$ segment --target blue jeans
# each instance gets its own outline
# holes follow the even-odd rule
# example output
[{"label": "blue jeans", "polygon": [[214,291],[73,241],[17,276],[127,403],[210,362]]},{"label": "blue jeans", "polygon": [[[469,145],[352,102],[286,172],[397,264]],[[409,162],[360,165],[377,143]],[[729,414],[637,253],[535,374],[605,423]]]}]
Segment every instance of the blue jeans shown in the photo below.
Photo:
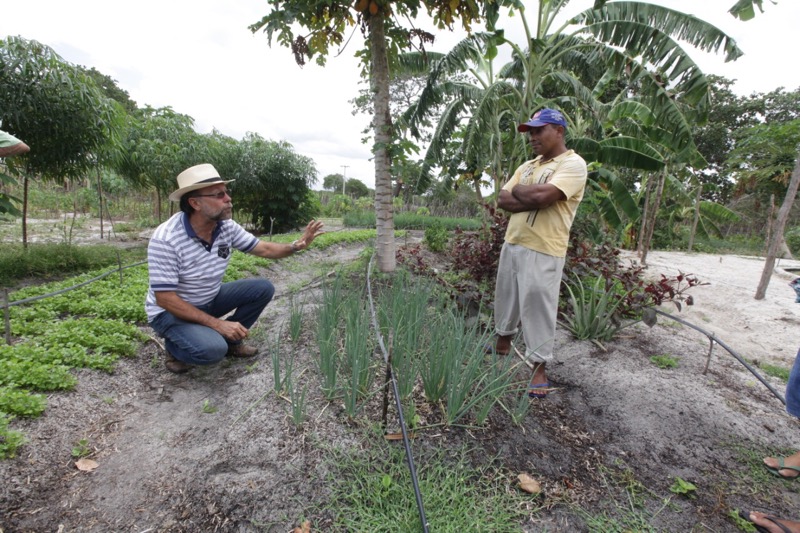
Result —
[{"label": "blue jeans", "polygon": [[786,400],[786,408],[787,412],[797,417],[800,417],[800,350],[797,355],[787,383],[785,398]]},{"label": "blue jeans", "polygon": [[[169,312],[165,311],[153,318],[150,324],[154,331],[164,338],[167,351],[178,360],[192,365],[208,365],[216,363],[225,357],[230,344],[224,337],[211,328],[179,319]],[[274,286],[270,281],[263,279],[247,279],[222,284],[219,292],[212,302],[197,308],[213,316],[218,318],[236,309],[226,320],[237,322],[250,329],[274,295]]]}]

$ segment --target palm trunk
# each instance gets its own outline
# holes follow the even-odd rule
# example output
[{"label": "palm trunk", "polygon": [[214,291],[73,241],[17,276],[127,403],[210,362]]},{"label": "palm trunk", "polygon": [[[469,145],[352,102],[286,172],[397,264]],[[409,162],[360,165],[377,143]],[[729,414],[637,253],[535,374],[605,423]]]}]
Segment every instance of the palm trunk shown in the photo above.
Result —
[{"label": "palm trunk", "polygon": [[373,150],[375,157],[375,192],[376,228],[377,233],[376,244],[376,253],[378,265],[381,272],[394,272],[396,264],[392,202],[392,189],[390,169],[391,163],[389,150],[392,140],[392,124],[389,105],[390,93],[388,57],[385,32],[384,17],[380,15],[369,17],[369,42],[371,54],[371,84],[373,92],[374,118],[373,122],[375,143]]},{"label": "palm trunk", "polygon": [[642,251],[640,256],[641,264],[646,265],[647,256],[651,243],[655,225],[666,179],[666,168],[658,176],[658,181],[656,187],[656,194],[650,206],[650,213],[648,217],[647,233],[642,244]]},{"label": "palm trunk", "polygon": [[777,216],[770,241],[764,268],[755,296],[755,300],[761,300],[765,298],[767,288],[774,268],[776,256],[781,243],[783,239],[784,228],[792,206],[793,206],[800,184],[800,151],[799,151],[789,185],[783,202]]},{"label": "palm trunk", "polygon": [[699,222],[702,185],[698,184],[695,201],[693,222],[689,238],[687,249],[688,253],[692,251],[695,236],[697,228]]},{"label": "palm trunk", "polygon": [[647,231],[647,226],[649,218],[650,200],[654,183],[652,176],[648,176],[645,186],[645,195],[644,206],[641,212],[641,220],[636,250],[638,255],[641,255],[643,249],[643,245]]}]

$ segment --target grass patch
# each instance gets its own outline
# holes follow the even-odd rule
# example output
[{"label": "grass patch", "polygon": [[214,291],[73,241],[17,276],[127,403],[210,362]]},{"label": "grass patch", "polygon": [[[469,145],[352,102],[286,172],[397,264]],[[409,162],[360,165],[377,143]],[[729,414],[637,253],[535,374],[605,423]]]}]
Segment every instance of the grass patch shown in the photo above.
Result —
[{"label": "grass patch", "polygon": [[[371,443],[380,443],[363,450],[356,447],[332,450],[329,455],[331,472],[327,485],[331,491],[330,502],[323,510],[333,516],[333,523],[329,531],[339,532],[362,531],[421,531],[420,517],[403,447],[389,445],[379,436],[371,439]],[[420,459],[418,449],[415,454],[420,491],[430,531],[443,532],[503,532],[522,531],[520,525],[528,513],[523,510],[532,505],[533,497],[518,491],[508,477],[497,468],[489,464],[478,467],[471,466],[466,459],[466,451],[434,451],[431,456]]]},{"label": "grass patch", "polygon": [[791,369],[763,362],[756,365],[763,370],[766,375],[773,377],[778,378],[784,381],[784,382],[788,382]]},{"label": "grass patch", "polygon": [[758,507],[760,499],[762,505],[767,505],[776,499],[786,497],[782,492],[787,491],[796,493],[800,492],[800,487],[795,480],[784,480],[771,474],[762,462],[765,457],[785,457],[792,454],[797,450],[786,448],[775,448],[765,447],[752,443],[742,443],[733,441],[722,444],[727,448],[733,451],[734,455],[733,463],[742,471],[736,473],[735,480],[727,491],[728,495],[741,494],[753,500],[753,508]]},{"label": "grass patch", "polygon": [[29,244],[27,250],[21,244],[4,244],[0,249],[0,283],[7,286],[20,280],[33,277],[37,278],[52,279],[118,264],[118,256],[124,266],[145,259],[147,251],[143,248],[123,249],[109,245],[99,245],[79,246],[64,244]]},{"label": "grass patch", "polygon": [[670,355],[666,354],[656,355],[650,357],[650,361],[654,364],[661,369],[673,369],[678,367],[679,363],[678,359]]}]

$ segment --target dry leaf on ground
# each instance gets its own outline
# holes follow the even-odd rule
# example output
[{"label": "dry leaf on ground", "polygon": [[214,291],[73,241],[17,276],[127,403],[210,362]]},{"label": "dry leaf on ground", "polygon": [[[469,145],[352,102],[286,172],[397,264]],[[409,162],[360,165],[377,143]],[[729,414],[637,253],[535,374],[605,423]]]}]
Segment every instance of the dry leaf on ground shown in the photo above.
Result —
[{"label": "dry leaf on ground", "polygon": [[541,486],[539,482],[532,477],[527,474],[523,473],[518,475],[519,483],[519,488],[524,491],[533,494],[537,494],[541,493]]},{"label": "dry leaf on ground", "polygon": [[90,459],[82,458],[75,462],[75,464],[78,469],[82,471],[90,472],[97,468],[100,465],[95,461]]},{"label": "dry leaf on ground", "polygon": [[311,533],[311,530],[310,521],[305,521],[300,525],[302,526],[296,527],[294,528],[293,533]]}]

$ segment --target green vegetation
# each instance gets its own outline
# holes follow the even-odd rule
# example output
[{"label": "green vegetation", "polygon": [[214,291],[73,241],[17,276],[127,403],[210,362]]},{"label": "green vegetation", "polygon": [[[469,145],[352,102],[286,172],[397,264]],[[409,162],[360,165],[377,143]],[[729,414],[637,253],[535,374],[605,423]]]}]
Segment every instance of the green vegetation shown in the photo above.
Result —
[{"label": "green vegetation", "polygon": [[212,404],[210,400],[206,399],[203,401],[202,408],[202,412],[206,414],[213,414],[217,412],[218,408]]},{"label": "green vegetation", "polygon": [[89,447],[89,443],[87,439],[81,439],[74,445],[71,451],[72,457],[76,458],[80,458],[88,456],[91,452],[91,448]]},{"label": "green vegetation", "polygon": [[[447,295],[438,290],[429,280],[412,277],[400,269],[391,280],[379,279],[375,283],[377,315],[385,339],[391,338],[393,358],[392,362],[402,400],[412,414],[418,410],[415,403],[424,399],[410,397],[415,385],[420,379],[425,402],[436,411],[441,411],[441,419],[434,424],[483,424],[491,408],[496,405],[516,405],[524,383],[513,381],[519,363],[510,358],[487,359],[484,348],[491,334],[484,330],[479,321],[471,321],[458,310]],[[373,385],[378,370],[371,350],[369,314],[358,291],[345,290],[345,281],[338,279],[323,288],[323,302],[319,313],[317,336],[320,351],[318,365],[322,378],[322,388],[329,399],[343,397],[347,415],[354,418],[366,402],[381,389]],[[520,415],[524,410],[513,408]]]},{"label": "green vegetation", "polygon": [[697,487],[693,484],[680,478],[681,477],[676,477],[674,482],[670,489],[673,493],[687,497],[694,498]]},{"label": "green vegetation", "polygon": [[763,370],[765,374],[769,376],[778,378],[784,381],[784,382],[788,382],[791,369],[785,367],[769,364],[771,363],[760,362],[757,366]]},{"label": "green vegetation", "polygon": [[441,222],[437,220],[425,228],[424,235],[424,242],[432,252],[444,252],[448,243],[448,231]]},{"label": "green vegetation", "polygon": [[[378,436],[371,438],[369,447],[355,446],[328,450],[330,474],[326,484],[331,493],[326,510],[335,517],[330,531],[338,532],[361,531],[420,531],[421,527],[413,489],[403,449],[386,443]],[[490,462],[481,461],[481,466],[473,466],[468,460],[466,451],[446,452],[440,449],[429,456],[420,456],[420,450],[414,450],[418,463],[417,473],[430,531],[447,532],[462,532],[473,531],[506,533],[520,529],[515,525],[538,506],[531,496],[509,488],[513,481]],[[387,522],[387,517],[391,517],[391,528]]]},{"label": "green vegetation", "polygon": [[22,279],[31,278],[51,279],[82,272],[91,271],[118,264],[127,265],[143,260],[146,254],[144,248],[124,249],[108,245],[74,246],[66,244],[29,244],[26,250],[19,244],[4,244],[0,248],[0,284],[7,286]]},{"label": "green vegetation", "polygon": [[650,357],[650,361],[654,364],[661,369],[673,369],[678,367],[679,363],[678,359],[668,354],[663,354],[661,355],[655,355]]},{"label": "green vegetation", "polygon": [[[0,452],[2,457],[12,457],[24,440],[22,436],[8,427],[13,416],[36,417],[46,410],[46,400],[42,393],[71,390],[77,382],[70,369],[85,368],[112,372],[119,358],[134,356],[138,345],[148,338],[138,326],[147,322],[143,307],[143,295],[147,293],[148,281],[146,265],[138,265],[113,274],[79,287],[73,288],[110,271],[94,269],[74,278],[24,288],[8,295],[10,302],[46,295],[50,296],[10,308],[10,332],[16,341],[10,345],[0,345]],[[246,254],[234,253],[225,280],[239,279],[255,273],[265,264],[265,260]],[[374,237],[375,231],[362,230],[353,232],[339,232],[320,236],[311,246],[321,248],[338,243],[368,240]],[[54,265],[62,265],[65,252],[63,245],[40,245],[36,253],[43,271],[56,272]],[[300,233],[275,236],[274,241],[289,242],[299,237]],[[204,413],[214,407],[209,404],[203,406]],[[20,248],[16,248],[21,257],[28,254]],[[14,263],[7,254],[9,264]]]},{"label": "green vegetation", "polygon": [[580,277],[572,277],[566,285],[569,296],[569,305],[572,312],[562,316],[564,326],[578,339],[585,339],[601,341],[608,341],[621,329],[631,323],[622,324],[618,319],[618,313],[624,309],[623,305],[628,294],[622,289],[620,284],[614,280],[611,286],[607,286],[606,280],[602,277],[598,277],[593,280],[588,280],[587,286]]}]

